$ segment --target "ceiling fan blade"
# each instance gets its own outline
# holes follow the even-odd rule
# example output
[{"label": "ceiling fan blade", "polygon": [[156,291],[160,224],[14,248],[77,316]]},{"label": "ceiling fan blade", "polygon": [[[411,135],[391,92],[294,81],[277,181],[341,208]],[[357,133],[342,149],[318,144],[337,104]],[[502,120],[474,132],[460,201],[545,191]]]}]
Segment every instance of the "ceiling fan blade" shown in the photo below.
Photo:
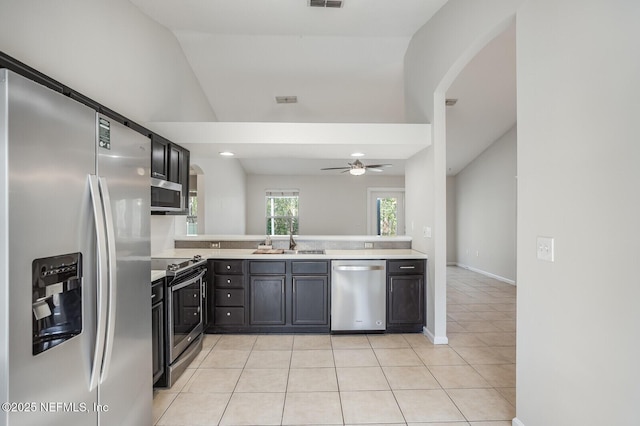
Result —
[{"label": "ceiling fan blade", "polygon": [[332,167],[328,168],[322,168],[319,170],[348,170],[352,168],[350,167]]},{"label": "ceiling fan blade", "polygon": [[366,165],[365,167],[369,169],[372,168],[390,167],[393,166],[390,164],[375,164],[371,165]]},{"label": "ceiling fan blade", "polygon": [[366,167],[366,170],[369,171],[379,172],[383,172],[383,170],[378,168]]}]

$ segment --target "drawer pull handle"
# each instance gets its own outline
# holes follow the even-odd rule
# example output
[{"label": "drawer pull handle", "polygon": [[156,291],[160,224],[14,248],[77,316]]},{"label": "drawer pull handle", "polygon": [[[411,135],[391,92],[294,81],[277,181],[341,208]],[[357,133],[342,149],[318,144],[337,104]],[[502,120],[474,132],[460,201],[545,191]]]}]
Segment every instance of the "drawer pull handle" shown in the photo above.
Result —
[{"label": "drawer pull handle", "polygon": [[156,296],[156,294],[152,294],[151,297],[151,299],[154,299]]},{"label": "drawer pull handle", "polygon": [[231,315],[230,312],[226,312],[228,313],[225,315],[230,316]]},{"label": "drawer pull handle", "polygon": [[193,297],[196,298],[198,297],[198,294],[193,294]]},{"label": "drawer pull handle", "polygon": [[227,283],[230,284],[231,282],[230,278],[229,280],[228,278]]},{"label": "drawer pull handle", "polygon": [[230,265],[226,265],[226,269],[229,270],[230,270],[231,266]]},{"label": "drawer pull handle", "polygon": [[227,296],[229,299],[231,297],[230,293],[228,293]]},{"label": "drawer pull handle", "polygon": [[400,266],[400,269],[415,269],[415,266]]}]

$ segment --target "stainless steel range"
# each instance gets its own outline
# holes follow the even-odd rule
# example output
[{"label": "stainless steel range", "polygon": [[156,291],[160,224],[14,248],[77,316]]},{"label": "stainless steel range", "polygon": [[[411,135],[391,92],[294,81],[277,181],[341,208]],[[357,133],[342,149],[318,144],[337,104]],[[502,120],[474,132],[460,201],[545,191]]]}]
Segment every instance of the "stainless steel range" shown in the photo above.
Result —
[{"label": "stainless steel range", "polygon": [[166,327],[166,355],[167,363],[164,381],[160,380],[159,384],[171,387],[196,356],[202,348],[202,343],[204,303],[206,283],[206,261],[198,255],[191,259],[154,259],[152,268],[157,269],[159,264],[165,263],[167,282]]}]

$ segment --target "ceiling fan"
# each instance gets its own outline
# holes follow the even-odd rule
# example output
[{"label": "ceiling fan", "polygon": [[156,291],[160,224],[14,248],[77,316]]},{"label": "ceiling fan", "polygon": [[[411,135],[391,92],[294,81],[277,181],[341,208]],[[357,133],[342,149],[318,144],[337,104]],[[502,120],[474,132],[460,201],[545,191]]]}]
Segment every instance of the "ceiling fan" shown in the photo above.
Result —
[{"label": "ceiling fan", "polygon": [[383,172],[382,168],[389,167],[393,166],[390,164],[380,164],[366,165],[359,160],[356,159],[353,163],[346,163],[350,165],[347,167],[339,167],[323,168],[320,170],[343,170],[342,174],[348,172],[352,175],[363,175],[368,170],[379,172]]}]

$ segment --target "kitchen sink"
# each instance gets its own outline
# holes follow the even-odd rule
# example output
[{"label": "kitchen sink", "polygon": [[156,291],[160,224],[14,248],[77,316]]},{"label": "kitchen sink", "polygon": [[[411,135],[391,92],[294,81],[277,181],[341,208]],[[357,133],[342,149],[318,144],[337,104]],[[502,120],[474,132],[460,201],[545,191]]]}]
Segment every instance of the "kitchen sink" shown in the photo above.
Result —
[{"label": "kitchen sink", "polygon": [[324,249],[310,249],[308,250],[285,250],[284,253],[287,254],[318,254],[322,255],[326,253]]}]

